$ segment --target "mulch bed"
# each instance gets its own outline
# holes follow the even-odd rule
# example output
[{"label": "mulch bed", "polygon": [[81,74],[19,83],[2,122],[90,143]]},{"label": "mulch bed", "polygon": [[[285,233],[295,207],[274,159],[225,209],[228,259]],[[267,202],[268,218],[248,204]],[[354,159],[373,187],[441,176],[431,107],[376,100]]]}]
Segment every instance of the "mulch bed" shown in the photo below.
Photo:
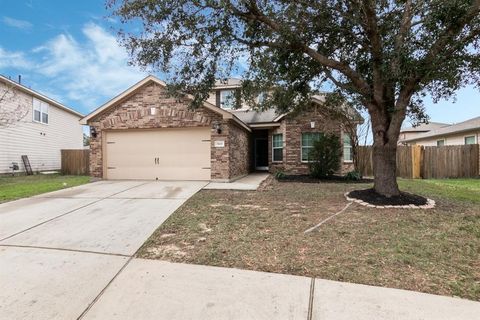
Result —
[{"label": "mulch bed", "polygon": [[374,189],[367,189],[363,190],[357,190],[351,191],[348,195],[348,197],[358,199],[373,205],[383,206],[390,205],[394,206],[407,205],[414,205],[419,206],[426,205],[428,200],[427,198],[417,195],[412,194],[405,192],[401,192],[400,196],[386,197],[375,192]]},{"label": "mulch bed", "polygon": [[364,178],[359,180],[354,180],[348,179],[344,176],[335,175],[322,179],[313,178],[312,176],[308,175],[285,175],[276,179],[280,182],[291,182],[314,183],[372,183],[374,179],[368,179]]}]

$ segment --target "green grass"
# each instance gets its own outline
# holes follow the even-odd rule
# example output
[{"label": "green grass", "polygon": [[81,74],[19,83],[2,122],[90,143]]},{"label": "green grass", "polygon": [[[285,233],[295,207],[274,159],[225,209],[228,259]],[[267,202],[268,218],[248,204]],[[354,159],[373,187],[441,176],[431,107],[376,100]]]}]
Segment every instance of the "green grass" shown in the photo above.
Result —
[{"label": "green grass", "polygon": [[37,174],[39,175],[27,176],[0,176],[0,203],[36,195],[61,189],[88,183],[90,181],[90,177],[86,176],[72,176],[55,174],[47,175]]},{"label": "green grass", "polygon": [[418,180],[399,179],[398,181],[401,189],[414,193],[448,200],[457,202],[460,201],[464,201],[470,203],[480,203],[480,179],[440,179]]}]

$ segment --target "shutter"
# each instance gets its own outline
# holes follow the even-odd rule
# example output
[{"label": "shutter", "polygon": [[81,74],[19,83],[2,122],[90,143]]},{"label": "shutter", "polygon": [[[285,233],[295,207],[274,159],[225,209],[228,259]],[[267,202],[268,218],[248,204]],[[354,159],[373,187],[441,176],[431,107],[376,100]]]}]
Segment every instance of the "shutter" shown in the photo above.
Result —
[{"label": "shutter", "polygon": [[215,103],[217,107],[220,107],[220,90],[216,90],[215,95],[216,93],[216,103]]}]

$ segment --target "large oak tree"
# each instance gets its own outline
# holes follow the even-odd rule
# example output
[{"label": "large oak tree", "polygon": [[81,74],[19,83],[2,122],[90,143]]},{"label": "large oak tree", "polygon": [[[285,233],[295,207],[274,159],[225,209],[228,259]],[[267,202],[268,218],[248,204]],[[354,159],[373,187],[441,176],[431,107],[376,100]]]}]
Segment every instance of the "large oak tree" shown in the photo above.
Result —
[{"label": "large oak tree", "polygon": [[480,20],[479,16],[480,0],[267,0],[110,0],[108,4],[115,14],[134,31],[121,33],[123,42],[132,55],[132,61],[142,66],[151,66],[168,74],[174,89],[187,90],[194,94],[193,107],[205,99],[216,78],[226,77],[239,66],[245,65],[242,98],[253,102],[256,93],[273,88],[268,97],[258,108],[276,107],[282,112],[305,106],[310,96],[327,82],[333,87],[334,97],[342,97],[359,108],[365,108],[370,115],[374,142],[373,159],[376,192],[386,196],[398,195],[399,191],[395,176],[397,143],[401,126],[406,116],[419,120],[427,118],[422,105],[422,99],[427,93],[437,99],[450,97],[461,87],[467,84],[479,84],[480,56]]}]

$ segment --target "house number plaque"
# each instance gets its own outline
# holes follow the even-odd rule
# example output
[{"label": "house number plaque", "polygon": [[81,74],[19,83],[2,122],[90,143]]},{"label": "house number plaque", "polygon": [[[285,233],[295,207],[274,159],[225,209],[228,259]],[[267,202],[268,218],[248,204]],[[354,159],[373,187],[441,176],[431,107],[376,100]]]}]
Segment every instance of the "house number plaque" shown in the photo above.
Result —
[{"label": "house number plaque", "polygon": [[223,140],[217,140],[219,141],[214,141],[214,146],[217,148],[221,148],[225,147],[225,141]]}]

